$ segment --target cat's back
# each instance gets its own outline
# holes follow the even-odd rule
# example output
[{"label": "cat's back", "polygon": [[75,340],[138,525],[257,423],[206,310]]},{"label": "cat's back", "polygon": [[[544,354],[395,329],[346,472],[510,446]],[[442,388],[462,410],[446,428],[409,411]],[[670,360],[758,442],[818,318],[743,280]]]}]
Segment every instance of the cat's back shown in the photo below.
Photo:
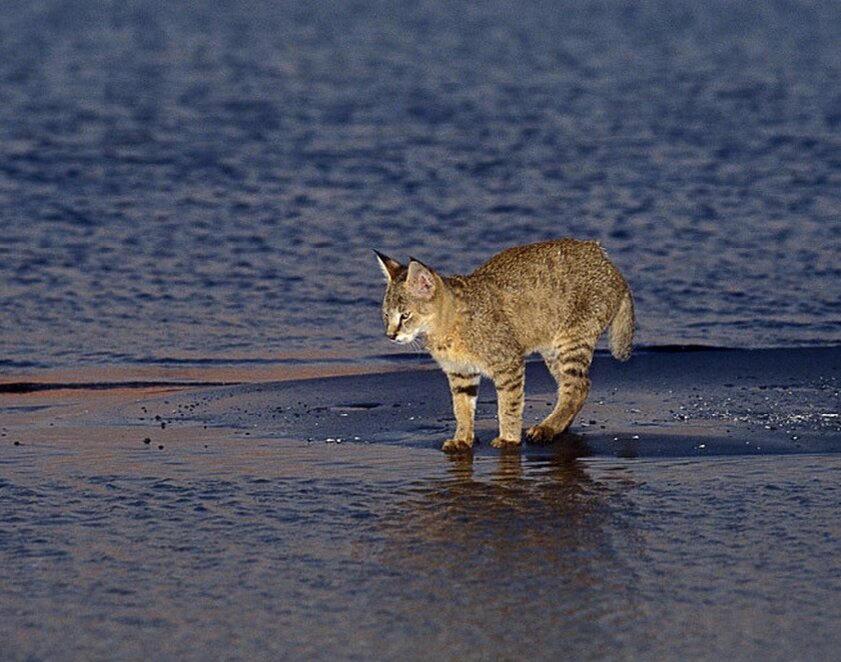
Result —
[{"label": "cat's back", "polygon": [[[519,342],[526,349],[545,347],[563,326],[581,324],[603,331],[629,290],[626,282],[598,242],[569,239],[560,239],[515,247],[497,254],[467,277],[466,298],[481,309],[491,308],[506,319]],[[485,322],[481,314],[474,319]]]},{"label": "cat's back", "polygon": [[555,287],[561,280],[567,283],[590,278],[602,272],[612,272],[616,270],[610,263],[604,251],[597,241],[584,241],[566,238],[512,247],[494,256],[474,271],[470,278],[479,281],[487,281],[505,290],[526,288],[531,289],[546,284]]}]

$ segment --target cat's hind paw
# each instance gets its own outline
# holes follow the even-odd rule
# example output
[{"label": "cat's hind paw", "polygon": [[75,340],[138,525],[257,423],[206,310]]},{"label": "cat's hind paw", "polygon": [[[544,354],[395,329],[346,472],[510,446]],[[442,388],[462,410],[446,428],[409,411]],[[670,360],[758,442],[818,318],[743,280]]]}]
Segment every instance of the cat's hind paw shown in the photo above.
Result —
[{"label": "cat's hind paw", "polygon": [[443,443],[441,450],[445,452],[453,453],[460,452],[466,452],[472,450],[472,440],[458,439],[448,439]]},{"label": "cat's hind paw", "polygon": [[560,433],[549,426],[541,425],[534,425],[526,431],[526,438],[530,443],[541,444],[551,443]]}]

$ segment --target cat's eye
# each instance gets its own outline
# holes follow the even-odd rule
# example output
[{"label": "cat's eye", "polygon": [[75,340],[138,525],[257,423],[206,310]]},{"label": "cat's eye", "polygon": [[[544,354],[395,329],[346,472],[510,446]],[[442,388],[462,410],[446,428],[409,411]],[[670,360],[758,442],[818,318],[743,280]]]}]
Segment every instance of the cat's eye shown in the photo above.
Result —
[{"label": "cat's eye", "polygon": [[402,312],[400,315],[400,321],[403,322],[411,318],[412,314],[411,312]]}]

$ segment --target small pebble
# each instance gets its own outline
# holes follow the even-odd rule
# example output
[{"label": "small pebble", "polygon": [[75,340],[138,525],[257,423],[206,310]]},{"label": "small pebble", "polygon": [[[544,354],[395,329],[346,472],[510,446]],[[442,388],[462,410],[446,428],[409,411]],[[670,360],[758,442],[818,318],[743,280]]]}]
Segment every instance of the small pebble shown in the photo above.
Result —
[{"label": "small pebble", "polygon": [[151,439],[148,437],[147,437],[143,439],[143,443],[147,445],[151,443]]}]

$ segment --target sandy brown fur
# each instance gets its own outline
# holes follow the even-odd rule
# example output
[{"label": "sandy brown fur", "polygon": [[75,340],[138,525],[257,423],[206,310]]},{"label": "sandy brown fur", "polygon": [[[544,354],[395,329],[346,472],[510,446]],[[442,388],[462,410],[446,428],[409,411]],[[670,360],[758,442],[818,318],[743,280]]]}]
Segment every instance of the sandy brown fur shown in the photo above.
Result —
[{"label": "sandy brown fur", "polygon": [[455,435],[444,443],[444,451],[467,449],[473,445],[475,406],[480,375],[492,379],[497,389],[499,434],[492,444],[497,447],[520,444],[524,393],[524,359],[529,353],[540,352],[558,384],[558,403],[546,419],[526,432],[530,441],[548,441],[567,429],[585,402],[590,387],[589,370],[597,340],[609,326],[611,352],[622,361],[630,356],[634,327],[633,299],[628,285],[598,243],[563,239],[510,248],[492,258],[469,275],[444,277],[414,259],[406,266],[377,253],[388,283],[383,303],[383,318],[388,336],[401,343],[422,337],[426,347],[445,372],[451,388],[456,425]]}]

